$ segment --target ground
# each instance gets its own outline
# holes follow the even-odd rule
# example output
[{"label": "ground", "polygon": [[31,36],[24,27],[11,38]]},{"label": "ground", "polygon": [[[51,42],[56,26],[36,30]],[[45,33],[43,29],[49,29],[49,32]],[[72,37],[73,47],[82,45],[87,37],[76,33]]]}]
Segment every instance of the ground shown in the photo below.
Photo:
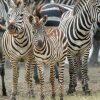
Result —
[{"label": "ground", "polygon": [[[67,96],[66,91],[67,90],[68,90],[69,77],[68,72],[68,67],[65,67],[65,78],[64,91],[65,89],[64,94],[65,97],[64,100],[68,99],[66,100],[74,100],[72,99],[77,100],[100,100],[100,66],[94,67],[90,67],[89,65],[89,72],[88,74],[90,79],[89,84],[90,89],[92,93],[92,95],[90,96],[84,96],[83,92],[82,91],[80,82],[78,82],[77,91],[75,95],[73,96]],[[41,100],[39,99],[40,93],[40,85],[38,85],[34,84],[34,86],[36,97],[35,99],[29,99],[27,95],[27,88],[24,76],[26,75],[24,75],[25,73],[25,69],[22,65],[20,68],[20,72],[18,85],[18,95],[17,100]],[[1,88],[2,90],[1,85],[1,80],[0,83],[0,100],[9,100],[10,94],[11,94],[12,74],[12,69],[10,67],[6,67],[5,70],[6,71],[5,74],[5,80],[7,91],[8,96],[6,97],[2,97]],[[47,68],[45,68],[45,74],[44,72],[45,78],[45,92],[46,100],[52,100],[50,99],[51,91],[51,86],[49,82],[49,69]],[[57,83],[56,88],[57,98],[58,98],[59,92],[59,86],[56,78],[56,85]],[[58,100],[60,99],[56,99]]]}]

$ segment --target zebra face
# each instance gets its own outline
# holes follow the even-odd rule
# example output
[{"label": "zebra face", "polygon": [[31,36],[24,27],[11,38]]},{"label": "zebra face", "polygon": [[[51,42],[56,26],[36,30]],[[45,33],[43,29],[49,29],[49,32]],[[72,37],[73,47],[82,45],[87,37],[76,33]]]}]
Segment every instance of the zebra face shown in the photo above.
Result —
[{"label": "zebra face", "polygon": [[24,15],[22,10],[24,9],[18,8],[17,7],[13,9],[11,7],[8,12],[6,25],[9,32],[11,34],[14,36],[16,36],[21,33],[22,33],[24,29],[23,20]]},{"label": "zebra face", "polygon": [[27,16],[29,12],[30,13],[33,13],[31,12],[30,12],[32,8],[29,7],[32,7],[29,1],[30,0],[13,0],[15,1],[11,0],[7,0],[7,5],[8,3],[9,8],[7,16],[6,26],[9,34],[10,34],[15,37],[17,37],[22,33],[23,33],[24,30],[25,32],[25,23],[27,23],[25,19],[28,19],[26,17],[29,17]]},{"label": "zebra face", "polygon": [[40,20],[38,16],[34,16],[30,15],[29,17],[29,21],[32,26],[32,30],[34,39],[32,40],[36,41],[34,43],[36,42],[38,47],[40,47],[40,49],[43,45],[44,38],[45,34],[45,29],[44,29],[46,21],[47,21],[47,16],[45,16],[42,18]]}]

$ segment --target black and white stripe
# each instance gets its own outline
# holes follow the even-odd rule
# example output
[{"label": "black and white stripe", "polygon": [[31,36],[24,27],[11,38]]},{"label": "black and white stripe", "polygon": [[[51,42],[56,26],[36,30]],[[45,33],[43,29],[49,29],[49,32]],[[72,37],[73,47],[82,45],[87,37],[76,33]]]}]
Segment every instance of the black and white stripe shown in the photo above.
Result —
[{"label": "black and white stripe", "polygon": [[63,4],[70,5],[74,5],[75,0],[54,0],[55,3]]},{"label": "black and white stripe", "polygon": [[[4,53],[9,59],[11,63],[13,75],[12,89],[11,100],[16,100],[17,90],[18,79],[19,73],[19,68],[18,64],[22,58],[25,62],[26,72],[26,76],[25,76],[27,83],[28,88],[29,90],[29,94],[32,96],[34,96],[33,89],[33,73],[34,59],[32,48],[32,39],[31,32],[32,34],[31,28],[32,30],[31,25],[28,20],[29,10],[27,12],[27,6],[29,7],[30,5],[24,6],[26,5],[23,5],[20,1],[16,2],[16,5],[12,0],[8,0],[9,10],[8,12],[6,26],[7,28],[3,36],[2,41],[2,45]],[[23,2],[25,3],[28,1],[26,0]]]},{"label": "black and white stripe", "polygon": [[52,28],[48,27],[45,27],[45,24],[47,20],[47,16],[45,16],[39,19],[39,17],[37,16],[33,17],[35,16],[30,16],[29,18],[31,25],[32,23],[33,29],[33,43],[32,41],[33,50],[36,62],[37,62],[39,70],[40,76],[41,91],[41,95],[44,96],[44,85],[43,68],[44,64],[45,64],[50,67],[50,80],[52,88],[52,97],[55,98],[55,91],[54,74],[54,66],[58,61],[59,67],[59,75],[60,91],[60,100],[63,100],[64,84],[64,62],[66,57],[67,47],[66,37],[64,33],[60,30],[59,29],[54,27],[55,28],[51,27]]},{"label": "black and white stripe", "polygon": [[89,52],[92,42],[91,44],[91,35],[90,33],[91,27],[94,22],[94,21],[99,22],[100,22],[100,4],[95,1],[97,0],[88,0],[85,4],[83,8],[80,12],[73,16],[73,11],[71,12],[67,12],[62,15],[62,18],[60,23],[59,28],[63,30],[66,34],[68,46],[68,50],[67,55],[69,63],[69,67],[70,81],[68,93],[72,93],[75,92],[75,88],[77,84],[76,79],[76,72],[77,66],[81,68],[82,81],[82,85],[83,91],[86,93],[84,94],[89,94],[90,92],[89,88],[88,87],[88,77],[87,72],[88,74],[87,64]]}]

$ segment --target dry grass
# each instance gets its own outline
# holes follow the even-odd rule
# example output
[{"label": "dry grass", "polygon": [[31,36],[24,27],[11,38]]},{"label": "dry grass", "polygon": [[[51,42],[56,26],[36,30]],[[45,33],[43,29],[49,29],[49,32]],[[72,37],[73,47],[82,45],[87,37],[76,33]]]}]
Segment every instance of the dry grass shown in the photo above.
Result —
[{"label": "dry grass", "polygon": [[[82,91],[80,82],[78,82],[78,85],[76,89],[77,89],[77,93],[73,96],[67,96],[66,94],[66,90],[68,90],[69,75],[68,74],[68,68],[65,68],[65,83],[64,90],[65,88],[64,93],[64,100],[100,100],[100,67],[89,67],[89,78],[90,76],[89,86],[92,92],[92,96],[84,96]],[[19,80],[18,89],[18,95],[17,100],[41,100],[39,99],[40,97],[40,85],[34,85],[34,86],[36,97],[35,99],[28,98],[27,93],[27,88],[26,83],[24,79],[24,75],[25,71],[23,67],[21,67],[20,70]],[[10,68],[6,68],[6,73],[5,78],[7,90],[8,96],[6,97],[2,97],[1,94],[2,94],[1,91],[0,91],[0,100],[9,100],[10,95],[11,91],[12,75],[12,70]],[[45,100],[51,100],[50,96],[51,94],[51,87],[49,81],[49,70],[48,68],[44,69],[46,70],[45,73],[45,98],[46,96]],[[56,81],[56,91],[57,95],[56,100],[59,100],[59,96],[58,98],[59,92],[59,86],[57,80]],[[1,81],[0,83],[0,90],[1,90]]]}]

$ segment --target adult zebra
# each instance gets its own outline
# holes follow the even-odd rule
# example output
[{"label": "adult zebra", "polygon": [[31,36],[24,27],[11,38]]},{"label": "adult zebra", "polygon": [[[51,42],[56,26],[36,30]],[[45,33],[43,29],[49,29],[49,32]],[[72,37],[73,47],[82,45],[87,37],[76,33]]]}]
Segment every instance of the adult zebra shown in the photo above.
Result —
[{"label": "adult zebra", "polygon": [[64,84],[64,62],[66,57],[67,47],[66,37],[64,33],[60,30],[58,28],[52,27],[45,27],[45,24],[47,20],[47,16],[43,16],[43,17],[39,19],[39,16],[29,16],[29,20],[33,27],[33,43],[32,41],[33,50],[35,58],[36,61],[39,69],[40,76],[41,92],[41,100],[44,100],[44,85],[43,68],[44,64],[45,64],[50,67],[50,81],[52,88],[52,96],[53,100],[55,100],[55,91],[54,74],[55,76],[54,71],[54,66],[58,61],[59,69],[59,75],[60,91],[60,100],[63,100]]},{"label": "adult zebra", "polygon": [[4,0],[0,0],[0,64],[1,62],[0,69],[0,73],[2,81],[2,95],[5,96],[7,95],[6,90],[4,78],[5,74],[4,63],[5,65],[5,56],[3,55],[1,43],[2,36],[5,30],[5,22],[7,18],[8,7],[6,1]]},{"label": "adult zebra", "polygon": [[[12,87],[11,100],[16,100],[17,90],[18,78],[19,74],[19,70],[18,61],[19,63],[22,58],[25,62],[26,70],[26,74],[25,78],[27,82],[27,85],[29,93],[30,96],[34,97],[33,84],[33,79],[34,59],[32,48],[32,35],[31,37],[32,30],[31,25],[28,20],[28,18],[27,18],[30,13],[29,14],[29,10],[31,13],[31,4],[28,4],[27,6],[27,0],[24,0],[23,3],[19,0],[15,3],[11,0],[7,0],[8,5],[9,7],[7,20],[6,25],[7,29],[3,35],[2,41],[2,45],[4,53],[9,59],[12,67],[13,77]],[[30,9],[27,9],[28,8]]]},{"label": "adult zebra", "polygon": [[76,75],[76,70],[77,66],[81,68],[81,72],[82,80],[81,78],[82,86],[83,90],[85,94],[90,94],[90,91],[88,85],[88,75],[87,75],[88,73],[87,64],[89,52],[91,45],[91,36],[90,31],[91,27],[94,22],[94,21],[99,22],[100,22],[100,4],[95,1],[97,0],[90,0],[86,1],[85,5],[81,11],[77,14],[73,16],[73,12],[67,12],[62,15],[62,18],[60,23],[59,28],[63,30],[66,34],[67,39],[68,47],[67,57],[69,62],[69,68],[70,80],[68,94],[74,93],[75,92],[75,88],[77,84]]}]

